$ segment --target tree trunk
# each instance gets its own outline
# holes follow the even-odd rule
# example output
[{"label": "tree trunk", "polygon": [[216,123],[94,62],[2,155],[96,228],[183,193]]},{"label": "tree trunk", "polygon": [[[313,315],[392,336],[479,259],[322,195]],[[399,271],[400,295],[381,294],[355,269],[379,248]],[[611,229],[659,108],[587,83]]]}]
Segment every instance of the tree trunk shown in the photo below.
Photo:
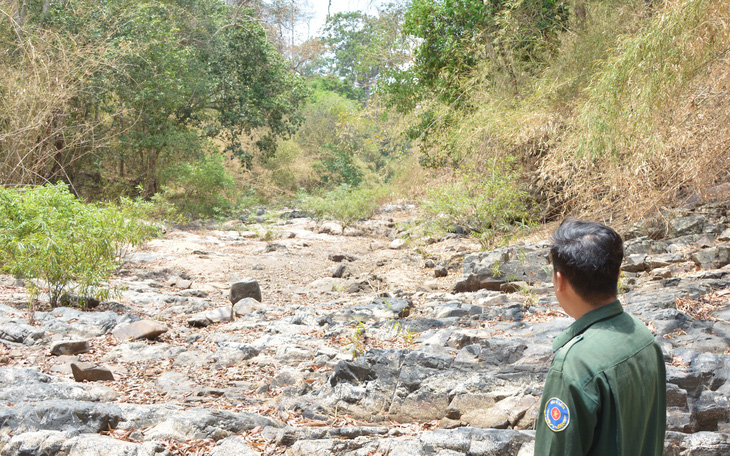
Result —
[{"label": "tree trunk", "polygon": [[44,23],[47,18],[50,5],[50,0],[44,0],[43,6],[42,7],[41,18]]}]

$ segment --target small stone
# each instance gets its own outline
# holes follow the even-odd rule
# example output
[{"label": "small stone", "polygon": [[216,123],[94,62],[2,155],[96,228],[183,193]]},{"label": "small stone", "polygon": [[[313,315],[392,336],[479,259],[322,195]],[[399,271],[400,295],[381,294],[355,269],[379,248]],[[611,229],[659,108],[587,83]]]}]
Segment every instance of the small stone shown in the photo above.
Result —
[{"label": "small stone", "polygon": [[167,327],[157,322],[150,320],[140,320],[129,324],[120,326],[112,331],[112,335],[119,340],[155,339],[162,334],[168,331]]},{"label": "small stone", "polygon": [[727,242],[730,241],[730,228],[726,228],[717,238],[717,241],[723,242]]},{"label": "small stone", "polygon": [[244,298],[239,301],[233,305],[233,314],[236,316],[243,316],[248,315],[258,309],[262,307],[260,302],[252,298]]},{"label": "small stone", "polygon": [[333,253],[328,256],[328,259],[334,262],[344,262],[342,261],[352,262],[357,260],[357,257],[354,256],[346,253]]},{"label": "small stone", "polygon": [[113,374],[109,369],[88,363],[71,363],[71,368],[75,381],[79,382],[86,381],[99,381],[114,380]]},{"label": "small stone", "polygon": [[188,325],[196,327],[206,327],[212,324],[233,321],[233,308],[229,306],[210,310],[193,315],[188,321]]},{"label": "small stone", "polygon": [[436,266],[434,261],[430,259],[429,259],[425,261],[424,266],[426,268],[435,268],[435,266]]},{"label": "small stone", "polygon": [[529,288],[527,283],[523,281],[519,281],[515,282],[511,282],[500,284],[500,291],[503,293],[515,293],[521,290],[524,290]]},{"label": "small stone", "polygon": [[394,250],[398,250],[404,247],[406,243],[405,239],[399,238],[393,241],[389,244],[389,248]]},{"label": "small stone", "polygon": [[335,222],[326,222],[321,225],[319,229],[319,233],[335,235],[343,235],[343,228],[339,223]]},{"label": "small stone", "polygon": [[232,303],[236,303],[242,299],[247,298],[253,298],[260,302],[262,301],[261,290],[258,281],[252,278],[245,278],[232,283],[230,291],[230,300]]},{"label": "small stone", "polygon": [[175,286],[178,288],[186,290],[191,288],[193,282],[190,280],[183,279],[179,279],[178,281],[177,279]]},{"label": "small stone", "polygon": [[344,264],[337,264],[331,271],[331,277],[336,278],[341,278],[349,276],[351,274],[347,274],[347,266]]},{"label": "small stone", "polygon": [[90,348],[90,345],[88,341],[84,340],[65,340],[63,341],[57,341],[52,343],[50,349],[51,354],[56,356],[67,355],[72,355],[89,352]]},{"label": "small stone", "polygon": [[446,277],[448,275],[448,271],[446,267],[442,266],[439,266],[434,269],[434,277],[438,278],[442,277]]}]

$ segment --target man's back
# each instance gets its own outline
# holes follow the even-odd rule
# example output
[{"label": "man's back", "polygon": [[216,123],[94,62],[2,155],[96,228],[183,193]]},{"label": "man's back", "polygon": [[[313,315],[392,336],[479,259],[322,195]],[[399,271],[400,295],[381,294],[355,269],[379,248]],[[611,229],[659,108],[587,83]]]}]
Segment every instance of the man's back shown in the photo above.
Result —
[{"label": "man's back", "polygon": [[556,339],[554,345],[555,357],[547,378],[541,406],[541,415],[538,419],[535,455],[662,455],[666,418],[666,374],[661,350],[651,334],[641,322],[624,312],[620,303],[616,301],[583,316]]}]

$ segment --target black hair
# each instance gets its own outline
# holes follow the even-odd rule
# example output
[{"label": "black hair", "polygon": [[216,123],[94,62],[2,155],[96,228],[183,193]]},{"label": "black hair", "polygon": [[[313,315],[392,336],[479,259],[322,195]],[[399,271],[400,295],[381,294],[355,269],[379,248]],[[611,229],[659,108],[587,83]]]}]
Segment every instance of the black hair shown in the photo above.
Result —
[{"label": "black hair", "polygon": [[623,242],[619,234],[608,226],[598,223],[567,218],[553,234],[550,256],[555,272],[560,272],[568,281],[578,295],[590,303],[596,303],[617,295],[618,276],[624,253],[623,248]]}]

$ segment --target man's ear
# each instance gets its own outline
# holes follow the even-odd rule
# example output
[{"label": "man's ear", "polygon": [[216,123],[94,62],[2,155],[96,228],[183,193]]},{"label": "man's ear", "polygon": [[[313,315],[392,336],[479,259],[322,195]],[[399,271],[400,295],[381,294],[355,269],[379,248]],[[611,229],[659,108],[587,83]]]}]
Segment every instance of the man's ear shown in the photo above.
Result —
[{"label": "man's ear", "polygon": [[556,292],[560,292],[565,291],[568,285],[568,282],[566,277],[560,272],[555,272],[554,288]]}]

